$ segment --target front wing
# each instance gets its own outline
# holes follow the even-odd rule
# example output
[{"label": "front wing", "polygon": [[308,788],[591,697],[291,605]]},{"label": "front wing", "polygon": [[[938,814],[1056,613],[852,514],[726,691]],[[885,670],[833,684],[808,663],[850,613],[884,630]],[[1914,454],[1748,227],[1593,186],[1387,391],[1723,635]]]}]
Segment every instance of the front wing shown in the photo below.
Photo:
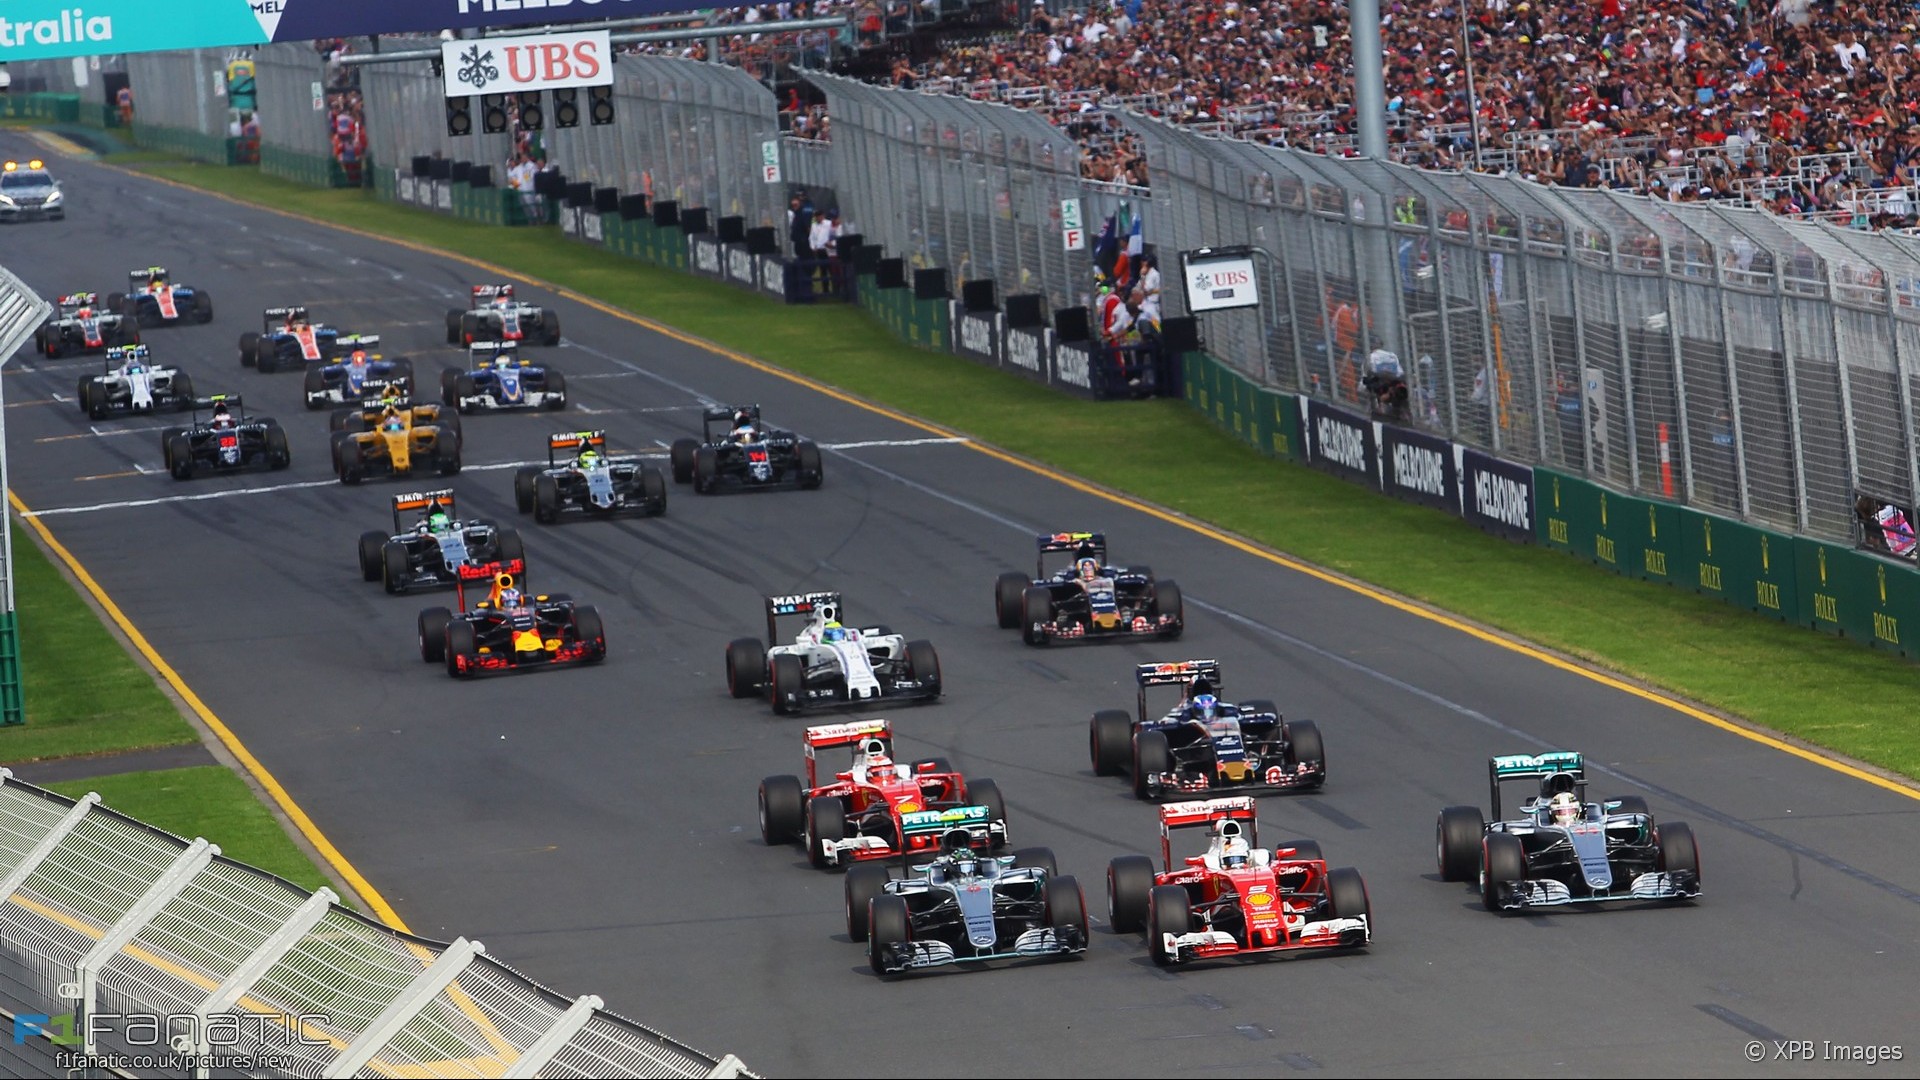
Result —
[{"label": "front wing", "polygon": [[479,391],[472,395],[456,397],[455,405],[463,411],[475,409],[500,410],[531,408],[547,408],[557,403],[564,403],[566,394],[544,389],[540,390],[526,389],[517,400],[507,401],[492,393]]},{"label": "front wing", "polygon": [[1698,874],[1694,872],[1669,873],[1661,871],[1650,871],[1635,876],[1624,889],[1575,895],[1565,883],[1554,879],[1532,879],[1508,885],[1500,898],[1499,907],[1506,910],[1575,904],[1632,902],[1655,900],[1688,900],[1697,898],[1701,892]]},{"label": "front wing", "polygon": [[1022,933],[1008,950],[984,953],[961,953],[947,942],[931,940],[876,944],[881,969],[888,974],[898,974],[912,969],[937,967],[951,964],[1078,954],[1087,951],[1087,938],[1078,926],[1060,928],[1039,927]]},{"label": "front wing", "polygon": [[1165,955],[1177,963],[1233,956],[1247,956],[1267,953],[1364,947],[1371,943],[1369,916],[1351,918],[1337,918],[1307,922],[1272,944],[1243,945],[1230,934],[1213,930],[1198,930],[1180,934],[1168,933],[1163,935],[1162,947]]},{"label": "front wing", "polygon": [[1183,773],[1179,771],[1149,774],[1144,780],[1148,789],[1164,795],[1180,794],[1198,797],[1213,791],[1231,791],[1236,794],[1260,794],[1319,787],[1326,782],[1324,762],[1300,762],[1290,768],[1277,765],[1246,772],[1243,779],[1237,781],[1217,773],[1210,777],[1204,773]]}]

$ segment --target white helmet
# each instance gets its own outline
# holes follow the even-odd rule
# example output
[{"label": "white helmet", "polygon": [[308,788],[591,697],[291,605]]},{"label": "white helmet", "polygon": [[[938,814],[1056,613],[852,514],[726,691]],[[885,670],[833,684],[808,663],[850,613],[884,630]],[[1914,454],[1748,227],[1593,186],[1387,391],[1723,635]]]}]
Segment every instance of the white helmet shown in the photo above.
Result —
[{"label": "white helmet", "polygon": [[1581,813],[1579,802],[1573,794],[1568,792],[1560,792],[1550,800],[1549,807],[1553,822],[1557,825],[1568,825],[1578,820]]}]

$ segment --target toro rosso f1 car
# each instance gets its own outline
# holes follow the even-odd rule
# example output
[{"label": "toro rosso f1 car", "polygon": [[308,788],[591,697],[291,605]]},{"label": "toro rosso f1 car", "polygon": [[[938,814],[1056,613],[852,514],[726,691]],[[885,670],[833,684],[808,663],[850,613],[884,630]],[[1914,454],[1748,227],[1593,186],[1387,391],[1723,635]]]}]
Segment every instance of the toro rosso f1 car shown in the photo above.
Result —
[{"label": "toro rosso f1 car", "polygon": [[[1136,665],[1137,700],[1135,717],[1122,710],[1102,710],[1092,717],[1088,741],[1095,775],[1114,775],[1130,770],[1136,797],[1153,800],[1174,793],[1200,793],[1223,789],[1263,792],[1321,788],[1326,780],[1326,758],[1320,733],[1312,720],[1284,720],[1271,700],[1252,700],[1236,705],[1220,700],[1221,674],[1218,660],[1206,659]],[[1163,715],[1149,712],[1148,690],[1159,685],[1183,688],[1180,701]]]},{"label": "toro rosso f1 car", "polygon": [[[892,729],[885,719],[809,727],[804,734],[806,778],[789,775],[767,777],[759,786],[758,801],[762,838],[770,847],[801,838],[813,867],[824,868],[892,857],[903,853],[929,855],[937,851],[942,836],[955,829],[966,831],[980,848],[1004,847],[1007,836],[1005,805],[996,784],[989,780],[968,781],[941,757],[900,764],[893,760]],[[822,774],[817,767],[820,751],[848,747],[854,754],[849,769]]]},{"label": "toro rosso f1 car", "polygon": [[460,608],[456,613],[444,607],[427,608],[417,618],[421,656],[427,663],[444,662],[450,675],[457,678],[500,672],[596,663],[606,658],[606,645],[601,617],[591,605],[578,605],[567,595],[529,595],[522,592],[514,575],[502,572],[494,577],[487,597],[468,609],[465,579],[455,579]]},{"label": "toro rosso f1 car", "polygon": [[[1046,645],[1050,641],[1151,636],[1166,639],[1178,638],[1184,629],[1183,601],[1178,585],[1172,580],[1156,581],[1150,568],[1108,566],[1105,535],[1095,532],[1045,534],[1037,537],[1036,575],[1032,580],[1015,570],[1001,574],[996,583],[996,613],[1001,628],[1021,628],[1023,640],[1030,645]],[[1070,554],[1069,565],[1049,575],[1048,555]]]},{"label": "toro rosso f1 car", "polygon": [[[1360,948],[1371,943],[1371,905],[1362,875],[1352,868],[1329,869],[1316,842],[1295,839],[1268,850],[1258,847],[1256,803],[1249,797],[1165,804],[1160,809],[1163,870],[1147,856],[1131,855],[1112,859],[1108,871],[1108,908],[1110,925],[1118,933],[1145,931],[1150,957],[1160,965],[1288,951]],[[1173,833],[1208,829],[1210,842],[1204,853],[1174,861]]]},{"label": "toro rosso f1 car", "polygon": [[478,342],[469,347],[469,368],[449,367],[443,370],[441,380],[443,402],[464,412],[522,408],[564,409],[567,403],[566,382],[561,372],[522,357],[516,345]]},{"label": "toro rosso f1 car", "polygon": [[104,351],[117,346],[139,343],[138,325],[120,313],[118,308],[103,308],[96,293],[84,292],[58,297],[55,315],[34,332],[35,351],[49,358]]},{"label": "toro rosso f1 car", "polygon": [[129,292],[110,294],[108,306],[119,309],[125,317],[140,327],[171,326],[190,322],[203,324],[211,322],[214,308],[209,294],[201,288],[173,284],[165,267],[156,266],[129,272]]},{"label": "toro rosso f1 car", "polygon": [[413,363],[405,357],[386,358],[377,351],[381,340],[378,335],[346,335],[337,337],[336,344],[342,356],[335,362],[310,365],[306,369],[304,390],[307,409],[317,410],[330,405],[347,405],[379,398],[391,392],[402,397],[411,397],[413,389]]},{"label": "toro rosso f1 car", "polygon": [[559,345],[561,339],[559,318],[555,311],[516,301],[512,284],[472,285],[469,310],[449,309],[446,316],[447,344],[456,345],[493,341],[515,343],[537,343],[549,346]]},{"label": "toro rosso f1 car", "polygon": [[501,573],[525,576],[524,547],[518,531],[483,521],[462,521],[457,517],[452,489],[393,495],[393,533],[373,530],[362,533],[359,542],[359,559],[364,581],[381,581],[388,593],[402,593],[427,588],[454,585],[461,581],[488,581]]},{"label": "toro rosso f1 car", "polygon": [[549,437],[549,466],[544,470],[537,466],[522,467],[515,475],[515,500],[520,513],[531,513],[540,523],[555,523],[561,515],[574,513],[606,517],[622,513],[663,514],[666,508],[666,482],[659,470],[635,457],[605,457],[605,431],[556,433]]},{"label": "toro rosso f1 car", "polygon": [[161,435],[167,470],[177,480],[187,480],[200,471],[228,472],[251,468],[287,469],[291,459],[286,433],[273,418],[247,416],[239,395],[218,395],[194,403],[191,427],[165,429]]},{"label": "toro rosso f1 car", "polygon": [[194,401],[191,378],[178,368],[154,366],[146,345],[110,347],[106,353],[104,374],[81,377],[77,385],[77,400],[80,408],[93,420],[103,419],[118,413],[150,413],[165,408],[191,407]]},{"label": "toro rosso f1 car", "polygon": [[722,489],[819,488],[824,480],[823,462],[817,445],[790,432],[761,426],[759,406],[708,408],[703,414],[703,441],[690,438],[676,439],[669,451],[674,482],[691,483],[697,493],[712,494]]},{"label": "toro rosso f1 car", "polygon": [[262,332],[243,332],[238,341],[239,360],[243,366],[254,366],[264,373],[270,373],[283,367],[292,368],[330,360],[338,354],[341,334],[337,328],[312,323],[305,306],[285,306],[265,309],[262,313]]},{"label": "toro rosso f1 car", "polygon": [[[858,629],[841,626],[842,597],[834,591],[765,598],[768,639],[738,638],[727,645],[726,662],[729,692],[737,699],[768,693],[775,714],[795,713],[810,708],[902,700],[933,700],[943,692],[938,658],[932,643],[924,640],[907,641],[884,625]],[[777,621],[790,616],[806,620],[789,645],[780,643]]]},{"label": "toro rosso f1 car", "polygon": [[[1581,754],[1558,750],[1538,755],[1504,755],[1488,761],[1493,820],[1483,819],[1477,806],[1454,806],[1443,809],[1437,823],[1437,852],[1441,877],[1448,881],[1478,881],[1483,904],[1490,911],[1509,912],[1532,907],[1624,901],[1688,901],[1700,895],[1699,853],[1690,827],[1680,822],[1657,823],[1642,797],[1623,796],[1603,801],[1589,801]],[[1536,781],[1539,789],[1520,804],[1518,817],[1502,819],[1501,784],[1512,781]]]}]

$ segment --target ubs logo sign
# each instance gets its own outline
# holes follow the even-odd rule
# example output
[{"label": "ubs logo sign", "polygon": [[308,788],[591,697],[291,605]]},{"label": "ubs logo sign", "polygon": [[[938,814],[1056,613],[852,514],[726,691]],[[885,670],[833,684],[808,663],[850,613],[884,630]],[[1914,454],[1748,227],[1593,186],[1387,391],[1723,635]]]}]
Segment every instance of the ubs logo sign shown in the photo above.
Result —
[{"label": "ubs logo sign", "polygon": [[1006,358],[1008,364],[1036,373],[1041,373],[1042,360],[1039,335],[1018,331],[1010,331],[1006,336],[1007,353]]},{"label": "ubs logo sign", "polygon": [[764,290],[777,296],[785,296],[785,267],[777,258],[767,257],[762,260],[760,268],[761,285]]},{"label": "ubs logo sign", "polygon": [[587,240],[598,243],[603,241],[603,225],[601,215],[596,212],[583,212],[582,218],[583,234]]},{"label": "ubs logo sign", "polygon": [[1055,377],[1060,382],[1085,389],[1090,389],[1090,371],[1089,354],[1081,349],[1062,346],[1056,351],[1055,362]]},{"label": "ubs logo sign", "polygon": [[733,248],[728,251],[728,275],[732,280],[750,285],[754,284],[755,278],[752,257],[744,248]]},{"label": "ubs logo sign", "polygon": [[694,266],[697,271],[718,276],[721,271],[718,245],[712,241],[695,240],[692,249]]}]

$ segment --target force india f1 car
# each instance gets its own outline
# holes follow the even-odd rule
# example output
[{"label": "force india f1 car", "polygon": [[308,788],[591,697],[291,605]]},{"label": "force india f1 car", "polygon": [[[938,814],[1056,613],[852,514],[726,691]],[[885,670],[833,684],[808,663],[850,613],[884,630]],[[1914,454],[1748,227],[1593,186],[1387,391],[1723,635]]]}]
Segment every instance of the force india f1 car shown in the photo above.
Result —
[{"label": "force india f1 car", "polygon": [[915,969],[992,960],[1043,957],[1072,958],[1084,953],[1089,939],[1084,897],[1076,878],[1058,874],[1053,852],[1044,848],[1027,849],[1002,857],[979,852],[969,831],[960,828],[943,835],[938,855],[925,862],[903,855],[902,876],[895,878],[885,864],[852,866],[845,880],[848,937],[866,943],[870,967],[881,975],[901,974]]},{"label": "force india f1 car", "polygon": [[117,310],[101,308],[97,293],[85,292],[58,297],[55,315],[34,332],[35,351],[49,358],[94,352],[103,352],[113,347],[140,342],[137,325]]},{"label": "force india f1 car", "polygon": [[[1089,748],[1095,775],[1112,775],[1131,770],[1135,795],[1147,800],[1175,793],[1200,793],[1223,789],[1262,792],[1320,788],[1326,781],[1326,759],[1320,732],[1311,720],[1284,720],[1270,700],[1252,700],[1236,705],[1219,700],[1221,674],[1218,660],[1204,659],[1136,665],[1137,699],[1136,718],[1121,710],[1101,710],[1091,718]],[[1149,713],[1148,688],[1169,685],[1183,687],[1182,699],[1162,716]]]},{"label": "force india f1 car", "polygon": [[[797,713],[805,709],[903,699],[932,700],[943,692],[939,663],[933,644],[925,640],[907,641],[884,625],[858,629],[841,626],[842,597],[834,591],[766,598],[767,644],[755,638],[738,638],[727,645],[726,660],[729,694],[739,699],[767,692],[775,714]],[[789,645],[779,643],[778,619],[799,616],[807,621]]]},{"label": "force india f1 car", "polygon": [[445,404],[463,411],[535,408],[558,411],[567,406],[566,382],[563,373],[520,356],[517,345],[478,341],[469,347],[469,364],[468,368],[446,367],[441,376],[442,397]]},{"label": "force india f1 car", "polygon": [[549,346],[557,346],[561,340],[559,319],[555,311],[516,301],[512,284],[472,285],[469,310],[449,309],[446,314],[447,344],[456,345],[495,341],[515,343],[537,343]]},{"label": "force india f1 car", "polygon": [[391,392],[403,397],[412,396],[414,374],[412,361],[404,357],[386,358],[377,351],[381,340],[378,335],[345,335],[336,338],[337,349],[343,354],[337,362],[309,365],[306,370],[304,390],[306,406],[310,410],[318,410],[329,405],[347,405],[379,398]]},{"label": "force india f1 car", "polygon": [[[1444,881],[1478,881],[1483,903],[1488,910],[1506,912],[1532,907],[1621,901],[1692,900],[1700,894],[1699,853],[1690,827],[1680,822],[1656,823],[1642,797],[1625,796],[1601,802],[1588,801],[1582,756],[1578,752],[1559,751],[1540,754],[1492,757],[1489,768],[1493,821],[1483,819],[1477,806],[1445,807],[1437,821],[1437,855]],[[1517,818],[1502,819],[1501,785],[1506,781],[1539,781],[1538,794],[1522,801]]]},{"label": "force india f1 car", "polygon": [[265,309],[262,313],[262,332],[243,332],[238,341],[239,360],[243,366],[252,366],[264,373],[271,373],[283,367],[292,368],[332,360],[338,353],[341,333],[337,328],[312,323],[305,306],[285,306]]},{"label": "force india f1 car", "polygon": [[669,451],[674,482],[692,484],[697,494],[712,494],[726,487],[741,489],[766,489],[782,487],[817,489],[823,482],[823,464],[818,445],[791,432],[761,426],[759,405],[711,408],[703,412],[703,441],[690,438],[675,440]]},{"label": "force india f1 car", "polygon": [[417,405],[407,401],[390,399],[361,410],[350,410],[336,417],[341,427],[331,435],[335,472],[342,484],[356,484],[371,476],[408,476],[431,471],[447,477],[458,473],[462,466],[461,449],[462,441],[458,417],[437,404]]},{"label": "force india f1 car", "polygon": [[194,401],[191,378],[178,368],[154,366],[146,345],[110,347],[106,353],[104,374],[81,377],[77,385],[77,399],[80,409],[92,419],[103,419],[118,413],[151,413],[161,409],[191,407]]},{"label": "force india f1 car", "polygon": [[188,323],[210,323],[213,317],[213,307],[209,292],[196,287],[172,284],[166,268],[156,266],[129,272],[129,291],[125,294],[114,293],[109,295],[108,307],[120,310],[124,317],[141,327],[170,326]]},{"label": "force india f1 car", "polygon": [[381,581],[388,593],[403,593],[420,589],[454,585],[461,581],[490,580],[502,572],[525,577],[524,547],[518,531],[483,521],[460,521],[457,516],[453,490],[443,490],[397,494],[392,497],[393,533],[370,529],[359,538],[359,562],[365,581]]},{"label": "force india f1 car", "polygon": [[541,523],[554,523],[564,512],[607,517],[622,513],[657,515],[666,512],[667,486],[659,470],[634,457],[605,457],[606,432],[597,430],[549,435],[549,467],[527,466],[516,471],[514,488],[516,504],[522,514],[530,513]]},{"label": "force india f1 car", "polygon": [[286,469],[292,460],[285,432],[273,418],[248,416],[238,395],[218,395],[195,402],[191,427],[163,429],[161,437],[167,470],[177,480],[187,480],[200,471],[228,472],[251,468]]},{"label": "force india f1 car", "polygon": [[[976,846],[993,850],[1005,846],[1007,835],[1005,803],[992,780],[968,781],[941,757],[906,764],[893,761],[891,724],[884,718],[812,727],[804,732],[806,777],[774,776],[762,780],[758,794],[759,818],[763,841],[773,847],[800,837],[812,865],[822,869],[907,854],[933,855],[943,836],[954,830],[967,831]],[[853,749],[851,768],[822,775],[817,767],[820,750]]]},{"label": "force india f1 car", "polygon": [[591,605],[577,605],[567,595],[525,595],[512,574],[501,573],[494,576],[487,598],[467,608],[465,581],[456,579],[460,609],[456,612],[443,607],[425,608],[418,617],[418,640],[423,661],[444,663],[450,676],[457,678],[490,673],[596,663],[606,658],[606,647],[602,619]]},{"label": "force india f1 car", "polygon": [[[1178,585],[1172,580],[1156,581],[1148,567],[1121,568],[1107,565],[1107,546],[1103,533],[1051,533],[1037,537],[1036,577],[1031,580],[1017,570],[1001,574],[996,583],[995,599],[998,622],[1002,628],[1019,628],[1027,645],[1045,645],[1052,641],[1150,636],[1165,639],[1178,638],[1184,629],[1183,601]],[[1050,576],[1046,567],[1049,554],[1070,553],[1072,562]]]},{"label": "force india f1 car", "polygon": [[[1362,875],[1352,868],[1329,869],[1315,841],[1288,841],[1269,851],[1258,846],[1256,803],[1249,797],[1166,804],[1160,808],[1163,870],[1156,871],[1151,858],[1134,854],[1113,859],[1108,868],[1108,921],[1116,933],[1145,931],[1150,957],[1160,965],[1288,951],[1360,948],[1371,943],[1371,905]],[[1210,844],[1202,855],[1173,860],[1173,832],[1202,828],[1211,831]]]}]

